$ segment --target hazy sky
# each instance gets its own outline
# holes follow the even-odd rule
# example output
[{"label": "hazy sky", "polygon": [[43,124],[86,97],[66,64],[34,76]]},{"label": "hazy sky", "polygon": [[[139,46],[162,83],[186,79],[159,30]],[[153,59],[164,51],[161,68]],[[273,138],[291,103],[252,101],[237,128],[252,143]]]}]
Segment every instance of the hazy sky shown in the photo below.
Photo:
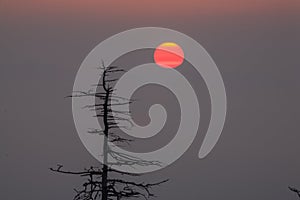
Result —
[{"label": "hazy sky", "polygon": [[[157,189],[158,200],[168,199],[243,200],[263,199],[268,200],[292,200],[297,198],[287,190],[288,185],[300,187],[300,148],[299,144],[300,98],[299,62],[300,42],[300,0],[270,0],[252,1],[248,0],[208,1],[143,1],[129,0],[125,1],[77,0],[14,1],[2,0],[0,4],[0,81],[1,96],[0,101],[0,190],[1,198],[14,200],[37,199],[49,200],[72,199],[74,193],[72,189],[79,186],[82,182],[81,178],[58,175],[52,173],[47,169],[60,163],[65,165],[67,169],[78,169],[99,163],[85,150],[77,135],[72,118],[71,100],[63,98],[71,92],[76,73],[85,56],[100,42],[112,35],[131,28],[150,26],[166,27],[182,32],[192,37],[205,47],[217,64],[224,80],[228,99],[228,114],[222,136],[214,149],[206,159],[198,160],[197,155],[204,134],[199,134],[192,146],[184,156],[172,165],[162,170],[145,176],[145,180],[156,180],[162,177],[171,178],[170,182]],[[199,89],[203,88],[203,82],[191,72],[187,71],[194,83]],[[142,90],[136,95],[147,99],[154,87]],[[138,63],[146,59],[141,55],[136,62]],[[133,61],[127,56],[127,62]],[[169,126],[174,128],[170,120]]]},{"label": "hazy sky", "polygon": [[125,1],[115,1],[105,0],[101,1],[93,0],[81,1],[61,0],[48,0],[40,1],[36,0],[18,1],[10,1],[6,0],[2,2],[4,10],[16,14],[16,12],[27,13],[36,13],[40,14],[44,12],[59,13],[64,13],[64,15],[72,14],[76,17],[82,17],[82,15],[93,15],[102,16],[109,13],[111,16],[120,15],[134,16],[137,14],[145,14],[158,15],[161,17],[168,15],[174,17],[178,16],[182,17],[186,17],[193,13],[206,13],[212,15],[212,13],[219,15],[236,13],[250,13],[252,14],[260,12],[267,12],[290,11],[292,10],[297,11],[297,6],[299,9],[300,3],[296,0],[288,0],[284,1],[276,0],[255,0],[251,1],[247,0],[199,0],[179,1],[169,0],[161,1],[157,0],[149,1],[141,1],[137,0]]}]

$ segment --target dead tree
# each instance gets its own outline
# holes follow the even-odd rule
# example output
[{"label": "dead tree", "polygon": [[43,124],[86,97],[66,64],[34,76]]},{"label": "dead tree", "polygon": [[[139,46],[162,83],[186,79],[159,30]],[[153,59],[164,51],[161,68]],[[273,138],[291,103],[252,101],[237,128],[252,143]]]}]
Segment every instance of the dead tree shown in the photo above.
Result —
[{"label": "dead tree", "polygon": [[297,195],[300,199],[300,190],[297,189],[292,187],[288,187],[290,191],[295,192],[293,193],[297,194]]},{"label": "dead tree", "polygon": [[[103,70],[101,82],[95,85],[100,88],[100,92],[96,89],[94,93],[90,91],[86,92],[82,91],[74,93],[68,97],[77,98],[90,96],[99,100],[93,105],[87,105],[86,108],[94,110],[97,113],[95,117],[99,118],[103,124],[103,130],[92,130],[88,132],[91,134],[100,134],[104,136],[103,151],[103,163],[98,167],[90,167],[81,171],[69,171],[63,170],[63,165],[58,165],[57,168],[50,168],[50,170],[58,173],[74,175],[85,177],[86,179],[80,190],[75,189],[76,194],[73,200],[94,200],[98,199],[107,200],[119,200],[125,198],[142,197],[146,199],[154,196],[150,189],[154,186],[157,186],[167,181],[165,180],[154,183],[149,183],[139,182],[131,179],[140,175],[119,171],[113,168],[114,165],[128,165],[132,166],[137,165],[141,166],[160,165],[160,162],[143,160],[123,153],[114,151],[109,145],[110,144],[118,145],[123,144],[129,144],[132,140],[121,137],[112,130],[117,129],[124,125],[124,122],[128,123],[128,127],[133,125],[129,118],[130,117],[130,113],[115,109],[117,106],[131,104],[132,101],[116,95],[113,87],[118,78],[112,78],[113,74],[125,72],[116,66],[111,66],[105,67],[104,62],[99,70]],[[114,162],[109,162],[108,159],[109,156],[114,159]],[[123,125],[119,125],[121,121]]]}]

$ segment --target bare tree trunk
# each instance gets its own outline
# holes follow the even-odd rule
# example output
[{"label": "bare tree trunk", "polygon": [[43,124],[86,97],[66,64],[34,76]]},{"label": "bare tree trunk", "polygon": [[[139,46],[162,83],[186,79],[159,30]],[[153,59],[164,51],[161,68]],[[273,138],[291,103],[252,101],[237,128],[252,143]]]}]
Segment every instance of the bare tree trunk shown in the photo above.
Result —
[{"label": "bare tree trunk", "polygon": [[108,157],[108,133],[109,129],[108,118],[108,106],[109,96],[110,92],[108,87],[107,89],[105,86],[105,78],[106,74],[104,72],[103,78],[103,82],[104,88],[106,93],[105,98],[103,109],[103,114],[104,132],[104,136],[103,155],[103,166],[102,185],[102,200],[107,200],[108,198],[107,182],[108,174],[108,167],[107,163]]},{"label": "bare tree trunk", "polygon": [[[73,200],[94,200],[98,199],[105,200],[117,200],[142,197],[146,200],[154,195],[150,190],[152,187],[157,186],[169,180],[166,180],[155,183],[141,183],[123,178],[110,178],[110,174],[126,176],[128,178],[135,176],[134,174],[115,170],[110,166],[115,164],[122,165],[132,166],[136,165],[140,166],[159,165],[159,163],[155,161],[148,161],[133,157],[117,152],[110,148],[109,143],[126,143],[132,141],[132,140],[120,137],[109,130],[119,128],[119,122],[125,121],[132,125],[127,116],[131,113],[122,111],[114,110],[112,108],[119,105],[127,105],[131,103],[130,99],[123,98],[116,95],[113,88],[113,86],[109,84],[119,79],[108,78],[110,73],[122,72],[125,70],[119,69],[115,66],[110,66],[106,68],[103,63],[102,84],[96,84],[102,87],[100,92],[81,91],[72,93],[71,97],[86,97],[86,96],[99,98],[100,102],[99,104],[91,105],[87,105],[87,108],[94,109],[99,111],[96,116],[101,118],[103,125],[103,130],[95,130],[96,133],[104,136],[103,142],[103,159],[102,166],[98,167],[91,167],[82,171],[66,171],[62,169],[63,165],[58,165],[57,169],[50,168],[50,170],[59,173],[83,176],[89,178],[84,182],[82,190],[75,190],[76,194]],[[113,112],[117,112],[119,116],[115,118]],[[117,162],[110,162],[109,158],[115,159]],[[94,133],[92,130],[90,133]]]},{"label": "bare tree trunk", "polygon": [[104,159],[102,171],[103,171],[102,180],[102,200],[106,200],[108,199],[107,184],[108,171],[107,160],[107,143],[108,141],[106,135],[104,138],[104,148],[103,146],[104,150],[104,156],[103,160]]}]

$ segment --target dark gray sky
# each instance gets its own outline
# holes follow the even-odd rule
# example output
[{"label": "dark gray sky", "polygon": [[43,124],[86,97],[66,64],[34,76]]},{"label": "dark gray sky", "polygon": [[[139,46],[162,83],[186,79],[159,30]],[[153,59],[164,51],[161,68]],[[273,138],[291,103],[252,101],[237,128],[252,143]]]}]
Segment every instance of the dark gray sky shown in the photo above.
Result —
[{"label": "dark gray sky", "polygon": [[[299,58],[300,46],[300,9],[296,12],[296,2],[293,9],[277,8],[269,12],[264,9],[251,11],[240,9],[240,13],[199,14],[195,11],[177,15],[159,12],[159,16],[154,14],[140,17],[143,13],[132,14],[120,13],[115,16],[113,12],[104,15],[84,17],[82,13],[76,17],[68,12],[63,18],[60,12],[51,13],[48,8],[46,14],[35,5],[35,13],[29,12],[31,4],[26,7],[26,12],[21,12],[23,4],[13,11],[13,5],[2,6],[0,17],[0,78],[1,82],[0,115],[0,193],[2,199],[22,200],[27,199],[70,199],[74,196],[73,188],[79,186],[83,181],[79,178],[53,174],[47,169],[59,163],[65,165],[67,169],[80,169],[98,163],[86,150],[77,136],[72,117],[71,100],[63,98],[71,92],[76,73],[85,56],[101,41],[112,35],[130,28],[149,26],[165,27],[180,31],[192,37],[205,47],[218,66],[222,74],[227,92],[228,108],[226,123],[221,138],[209,156],[202,160],[198,159],[197,154],[203,138],[201,133],[186,154],[172,165],[160,171],[145,175],[145,180],[156,180],[162,177],[171,178],[170,182],[155,190],[159,200],[166,199],[197,199],[216,200],[221,199],[242,200],[264,199],[268,200],[297,199],[287,190],[288,185],[300,187],[300,148],[299,144],[300,98],[300,62]],[[137,95],[146,97],[149,92],[145,87],[144,96],[142,90]],[[272,1],[264,0],[264,5],[273,5]]]}]

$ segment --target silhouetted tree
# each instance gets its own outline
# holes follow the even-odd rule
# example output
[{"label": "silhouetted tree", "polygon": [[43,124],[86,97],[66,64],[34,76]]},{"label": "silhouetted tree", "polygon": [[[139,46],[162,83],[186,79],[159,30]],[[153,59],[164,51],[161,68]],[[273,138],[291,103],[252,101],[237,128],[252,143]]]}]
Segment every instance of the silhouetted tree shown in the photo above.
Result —
[{"label": "silhouetted tree", "polygon": [[[76,98],[89,96],[94,97],[98,100],[94,105],[87,105],[86,108],[91,109],[95,109],[97,113],[95,117],[99,118],[103,124],[103,130],[92,130],[88,133],[95,134],[99,134],[104,135],[103,152],[103,163],[98,167],[94,167],[92,166],[81,171],[68,171],[64,170],[62,165],[58,165],[57,168],[50,168],[52,171],[64,174],[76,175],[78,176],[87,177],[80,190],[75,189],[76,194],[73,200],[94,200],[98,199],[107,200],[119,200],[124,198],[141,197],[147,199],[155,195],[151,192],[151,187],[159,185],[167,181],[165,180],[153,183],[138,182],[132,178],[140,175],[136,174],[123,172],[114,169],[112,165],[127,165],[132,166],[137,165],[141,166],[160,165],[160,163],[156,161],[148,161],[119,152],[114,151],[109,145],[109,142],[115,144],[129,144],[132,140],[121,137],[112,130],[117,129],[124,125],[124,121],[132,127],[132,123],[129,117],[130,113],[114,109],[121,105],[131,104],[132,100],[117,96],[114,92],[114,82],[118,80],[118,78],[112,78],[115,73],[120,73],[125,71],[115,66],[110,66],[106,67],[102,61],[102,66],[99,70],[103,70],[101,83],[96,84],[96,88],[100,87],[100,92],[96,89],[95,92],[87,91],[73,92],[73,94],[68,97]],[[116,161],[113,163],[108,161],[108,156],[110,156]],[[113,114],[117,112],[117,116]]]}]

